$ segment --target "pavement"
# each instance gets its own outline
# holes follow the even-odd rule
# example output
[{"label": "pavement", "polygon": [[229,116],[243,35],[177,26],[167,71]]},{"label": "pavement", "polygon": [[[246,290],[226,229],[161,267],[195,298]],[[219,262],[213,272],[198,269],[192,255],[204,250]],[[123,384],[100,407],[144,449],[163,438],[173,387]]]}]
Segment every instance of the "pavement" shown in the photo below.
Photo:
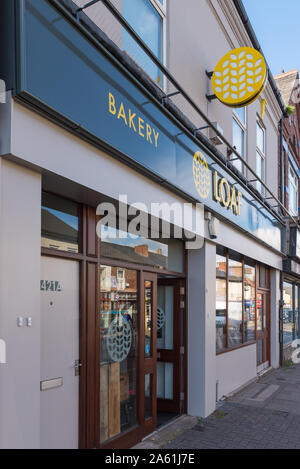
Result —
[{"label": "pavement", "polygon": [[139,449],[300,449],[300,364],[269,372],[235,395],[218,404],[218,408],[216,412],[206,419],[200,419],[196,417],[183,416],[164,428],[160,429],[134,448]]}]

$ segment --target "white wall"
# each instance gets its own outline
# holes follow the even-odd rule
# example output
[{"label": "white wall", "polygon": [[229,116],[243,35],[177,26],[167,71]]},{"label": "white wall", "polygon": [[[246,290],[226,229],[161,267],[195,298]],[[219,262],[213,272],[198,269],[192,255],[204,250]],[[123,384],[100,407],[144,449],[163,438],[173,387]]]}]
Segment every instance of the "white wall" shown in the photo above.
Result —
[{"label": "white wall", "polygon": [[257,363],[256,344],[233,351],[216,356],[216,378],[218,382],[218,400],[225,396],[238,389],[253,379],[257,376]]},{"label": "white wall", "polygon": [[82,140],[14,101],[12,101],[12,132],[11,153],[17,158],[33,165],[33,167],[49,171],[92,190],[100,194],[104,194],[118,201],[120,195],[124,194],[128,195],[128,204],[132,204],[137,202],[146,204],[150,213],[151,203],[166,203],[171,205],[175,202],[179,203],[183,210],[183,205],[186,201],[165,188],[113,158],[107,154]]},{"label": "white wall", "polygon": [[193,416],[206,417],[215,410],[216,400],[216,335],[215,316],[216,294],[216,247],[207,241],[202,249],[188,252],[188,413]]},{"label": "white wall", "polygon": [[269,249],[254,239],[239,231],[227,223],[221,222],[217,242],[220,245],[226,247],[260,262],[276,269],[282,270],[282,262],[283,256]]},{"label": "white wall", "polygon": [[[41,177],[37,174],[0,158],[0,317],[0,337],[6,341],[7,347],[7,365],[0,364],[0,448],[10,449],[39,448],[40,358],[40,323],[39,319],[40,305],[40,261]],[[33,328],[17,328],[17,320],[19,316],[33,318]]]}]

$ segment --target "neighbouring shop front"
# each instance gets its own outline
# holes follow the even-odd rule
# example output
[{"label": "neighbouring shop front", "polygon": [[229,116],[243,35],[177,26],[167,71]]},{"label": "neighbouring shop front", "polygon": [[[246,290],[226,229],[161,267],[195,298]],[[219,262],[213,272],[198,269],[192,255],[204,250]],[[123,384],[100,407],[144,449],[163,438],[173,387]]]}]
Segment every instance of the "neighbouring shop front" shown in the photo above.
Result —
[{"label": "neighbouring shop front", "polygon": [[270,367],[270,269],[267,267],[230,250],[218,247],[217,251],[216,276],[216,346],[218,355],[254,344],[256,345],[257,367],[258,373]]},{"label": "neighbouring shop front", "polygon": [[295,352],[300,345],[299,314],[300,276],[300,265],[299,261],[300,257],[299,240],[299,230],[295,227],[290,227],[290,246],[289,257],[283,262],[283,272],[282,299],[283,303],[281,323],[281,336],[282,358],[283,364],[291,364],[295,357]]},{"label": "neighbouring shop front", "polygon": [[[277,364],[277,339],[276,328],[279,285],[278,279],[284,246],[282,220],[213,150],[212,145],[206,145],[169,111],[133,76],[81,22],[56,0],[28,0],[15,3],[18,7],[13,13],[9,2],[5,1],[6,15],[15,15],[22,27],[9,36],[18,53],[15,58],[19,75],[11,68],[13,99],[8,103],[6,119],[10,124],[12,144],[0,167],[6,184],[2,187],[5,211],[23,219],[27,249],[19,252],[15,272],[26,290],[20,309],[33,311],[33,319],[40,327],[28,328],[26,371],[26,393],[34,396],[28,408],[35,419],[25,417],[20,426],[12,419],[10,435],[16,434],[21,444],[40,446],[46,448],[128,448],[171,419],[185,412],[204,418],[216,409],[216,401],[256,377],[258,372]],[[136,235],[121,227],[119,213],[115,224],[99,226],[98,204],[109,202],[116,206],[120,194],[128,194],[128,205],[142,201],[148,208],[153,202],[184,205],[202,203],[207,213],[221,221],[220,233],[212,240],[205,220],[202,249],[186,249],[186,238],[157,236]],[[16,360],[10,366],[14,376],[24,375],[23,365]],[[22,188],[22,198],[12,205],[15,184]],[[20,388],[20,397],[14,397],[7,391],[6,400],[15,398],[22,409],[24,392]],[[9,242],[12,220],[6,220],[8,227],[5,240]],[[9,405],[0,404],[9,418]]]}]

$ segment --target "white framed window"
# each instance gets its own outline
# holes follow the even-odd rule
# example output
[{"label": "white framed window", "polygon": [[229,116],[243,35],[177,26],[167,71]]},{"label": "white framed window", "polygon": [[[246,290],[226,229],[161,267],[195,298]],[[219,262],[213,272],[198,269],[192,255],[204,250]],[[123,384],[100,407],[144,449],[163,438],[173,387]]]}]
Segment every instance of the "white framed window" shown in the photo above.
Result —
[{"label": "white framed window", "polygon": [[[256,156],[256,172],[260,179],[264,182],[265,182],[265,166],[266,144],[266,135],[265,130],[260,123],[261,122],[257,122],[257,133]],[[257,182],[257,187],[258,191],[262,194],[264,194],[264,188],[260,182]]]},{"label": "white framed window", "polygon": [[296,173],[290,164],[288,164],[288,179],[289,201],[289,210],[290,214],[294,216],[298,216],[298,201],[299,199],[298,178]]},{"label": "white framed window", "polygon": [[124,269],[118,269],[117,272],[117,278],[122,280],[123,279],[125,278],[125,273]]},{"label": "white framed window", "polygon": [[[244,108],[234,109],[233,116],[233,145],[236,149],[239,154],[245,159],[246,151],[246,133],[247,129],[246,124],[246,109]],[[241,173],[245,174],[245,168],[241,161],[234,161],[234,165]],[[232,159],[234,159],[237,157],[233,154]]]},{"label": "white framed window", "polygon": [[[166,48],[165,46],[166,42],[166,15],[167,9],[166,0],[123,0],[122,7],[122,11],[123,15],[127,21],[135,31],[161,62],[165,64]],[[162,89],[164,86],[164,77],[160,70],[127,32],[124,30],[122,34],[122,47]]]}]

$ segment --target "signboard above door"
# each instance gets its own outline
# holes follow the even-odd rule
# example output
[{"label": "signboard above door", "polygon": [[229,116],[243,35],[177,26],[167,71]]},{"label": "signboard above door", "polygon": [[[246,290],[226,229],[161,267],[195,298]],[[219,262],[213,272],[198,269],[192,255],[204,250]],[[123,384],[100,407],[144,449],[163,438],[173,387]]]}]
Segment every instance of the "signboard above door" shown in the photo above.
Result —
[{"label": "signboard above door", "polygon": [[[111,149],[111,154],[160,182],[189,200],[199,201],[220,217],[280,252],[282,246],[281,238],[283,226],[275,215],[263,205],[257,197],[207,148],[195,138],[151,95],[101,46],[97,47],[82,34],[76,24],[71,22],[56,8],[46,0],[27,0],[20,12],[20,24],[24,26],[18,31],[20,57],[17,97],[39,107],[67,126],[92,142],[96,141],[106,149]],[[260,68],[259,57],[253,56],[257,72]],[[265,72],[261,72],[264,81]]]}]

